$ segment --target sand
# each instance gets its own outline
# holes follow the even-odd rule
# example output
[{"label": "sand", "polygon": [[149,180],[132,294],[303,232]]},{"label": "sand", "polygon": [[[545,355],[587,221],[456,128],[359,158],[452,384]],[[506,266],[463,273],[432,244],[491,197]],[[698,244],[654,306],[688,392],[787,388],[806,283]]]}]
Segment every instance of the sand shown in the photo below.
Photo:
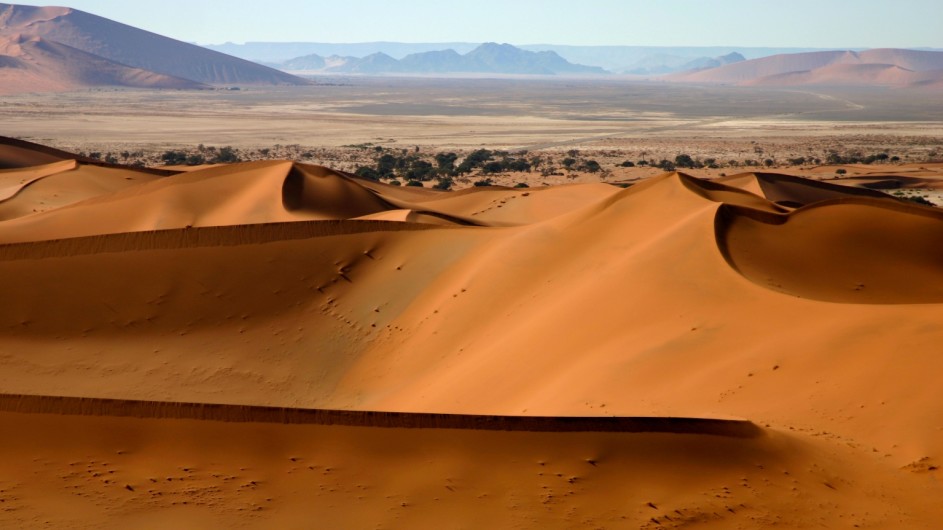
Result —
[{"label": "sand", "polygon": [[935,183],[941,175],[933,170],[829,182],[773,173],[744,173],[710,181],[681,173],[663,173],[625,188],[601,183],[522,189],[491,187],[451,192],[390,186],[319,166],[283,161],[260,161],[157,174],[12,142],[0,154],[0,213],[0,413],[7,435],[0,438],[0,525],[25,528],[228,527],[627,527],[938,527],[943,518],[938,466],[943,459],[943,388],[937,382],[943,301],[943,255],[933,243],[943,235],[943,213],[865,188],[874,182]]}]

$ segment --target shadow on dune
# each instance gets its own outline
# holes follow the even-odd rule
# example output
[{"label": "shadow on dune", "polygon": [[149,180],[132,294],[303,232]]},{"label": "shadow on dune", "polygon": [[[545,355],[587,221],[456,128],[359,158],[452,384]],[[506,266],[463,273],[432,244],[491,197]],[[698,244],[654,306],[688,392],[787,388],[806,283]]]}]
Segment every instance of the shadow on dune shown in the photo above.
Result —
[{"label": "shadow on dune", "polygon": [[800,297],[830,302],[879,304],[936,303],[943,301],[943,248],[937,243],[943,239],[943,212],[924,207],[907,205],[891,199],[838,198],[809,205],[787,214],[774,214],[728,204],[719,207],[715,221],[715,231],[718,247],[729,264],[745,277],[760,285]]},{"label": "shadow on dune", "polygon": [[764,435],[764,431],[752,422],[745,420],[684,417],[550,416],[520,416],[452,414],[295,408],[202,403],[192,403],[10,394],[0,394],[0,411],[27,413],[146,418],[164,418],[235,422],[332,425],[384,428],[485,430],[490,431],[659,433],[710,435],[737,438],[757,438]]}]

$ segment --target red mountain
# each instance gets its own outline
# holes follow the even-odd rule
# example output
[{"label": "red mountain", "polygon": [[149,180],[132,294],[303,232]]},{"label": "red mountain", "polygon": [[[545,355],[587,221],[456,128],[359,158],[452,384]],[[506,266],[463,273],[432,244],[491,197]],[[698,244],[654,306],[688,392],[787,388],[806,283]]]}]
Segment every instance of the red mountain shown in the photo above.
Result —
[{"label": "red mountain", "polygon": [[[45,62],[48,90],[58,90],[60,86],[73,86],[71,82],[88,78],[87,85],[114,84],[120,86],[163,86],[174,78],[196,84],[219,85],[307,85],[306,80],[258,64],[162,36],[81,11],[64,7],[36,7],[0,3],[0,37],[7,41],[24,42],[33,37],[39,37],[40,46],[49,49],[63,45],[71,50],[67,52],[62,47],[51,53],[70,54],[80,61],[71,71],[59,71],[52,67],[52,62]],[[0,51],[0,79],[16,78],[24,57]],[[142,73],[133,74],[129,71],[119,75],[114,73],[121,69],[116,66],[150,72],[153,76],[150,81],[143,81],[147,76]],[[113,74],[94,75],[94,69],[99,66]],[[34,71],[16,83],[25,84],[38,73]],[[66,77],[65,81],[57,78],[56,72]],[[116,75],[115,84],[108,80]],[[100,60],[92,59],[96,55]]]},{"label": "red mountain", "polygon": [[943,52],[896,49],[874,49],[861,52],[843,51],[831,51],[776,55],[702,70],[679,73],[665,76],[666,80],[682,82],[760,86],[803,86],[822,85],[845,86],[882,86],[905,87],[936,86],[943,82]]}]

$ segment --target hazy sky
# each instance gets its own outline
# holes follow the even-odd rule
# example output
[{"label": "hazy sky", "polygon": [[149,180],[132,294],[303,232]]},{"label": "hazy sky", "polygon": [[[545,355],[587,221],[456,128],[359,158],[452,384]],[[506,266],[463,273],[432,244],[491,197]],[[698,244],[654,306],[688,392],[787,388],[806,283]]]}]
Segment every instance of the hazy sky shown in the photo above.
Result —
[{"label": "hazy sky", "polygon": [[64,4],[181,40],[206,44],[253,41],[359,42],[372,41],[431,42],[507,42],[515,44],[632,45],[685,46],[718,45],[794,47],[943,47],[943,0],[61,0]]}]

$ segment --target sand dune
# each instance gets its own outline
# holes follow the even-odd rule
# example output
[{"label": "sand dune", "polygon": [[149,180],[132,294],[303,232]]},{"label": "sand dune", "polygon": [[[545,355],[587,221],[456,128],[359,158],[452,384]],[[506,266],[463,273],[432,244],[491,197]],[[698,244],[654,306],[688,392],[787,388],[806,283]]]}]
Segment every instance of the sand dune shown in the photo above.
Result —
[{"label": "sand dune", "polygon": [[[925,245],[917,242],[939,240],[943,235],[943,213],[931,208],[916,213],[912,207],[881,200],[839,199],[832,202],[821,202],[786,215],[760,214],[756,211],[726,206],[720,210],[717,225],[719,243],[726,258],[736,269],[755,282],[805,298],[847,303],[943,303],[943,252],[934,245]],[[882,254],[881,260],[872,259],[878,248]],[[849,230],[848,224],[854,224],[854,230]]]},{"label": "sand dune", "polygon": [[[927,526],[913,513],[938,513],[939,508],[904,496],[896,470],[873,465],[853,466],[847,449],[836,451],[781,435],[741,438],[691,434],[587,432],[560,433],[266,424],[97,416],[3,413],[0,418],[19,435],[0,439],[3,476],[30,476],[30,480],[0,487],[7,524],[32,527],[37,520],[75,528],[210,526],[303,528],[313,524],[340,527],[391,526],[451,528],[497,526],[621,526],[645,528],[699,526],[714,528],[784,524],[803,528],[851,523],[866,526],[888,521],[914,528]],[[871,491],[867,478],[879,478],[885,486],[885,496]],[[830,509],[818,508],[825,490]]]},{"label": "sand dune", "polygon": [[[623,188],[599,184],[527,189],[481,188],[454,193],[382,185],[316,166],[285,162],[244,163],[164,176],[38,157],[37,165],[1,172],[0,231],[0,417],[19,435],[0,439],[3,475],[17,477],[14,484],[0,483],[0,521],[13,526],[133,526],[144,519],[175,525],[225,521],[252,527],[305,526],[315,517],[336,525],[471,526],[493,524],[656,527],[852,526],[934,528],[941,520],[937,463],[943,460],[943,388],[936,383],[943,333],[943,255],[933,242],[943,238],[943,213],[869,190],[768,173],[741,174],[711,182],[672,172]],[[40,205],[68,188],[75,199]],[[75,509],[51,512],[63,501]],[[12,158],[28,160],[28,146]]]},{"label": "sand dune", "polygon": [[37,37],[18,34],[7,37],[0,36],[0,56],[5,56],[10,63],[0,69],[0,93],[11,93],[71,90],[84,87],[111,86],[142,88],[196,89],[209,87],[200,83],[185,79],[127,66],[56,42]]},{"label": "sand dune", "polygon": [[0,169],[26,168],[66,160],[73,160],[85,162],[89,162],[89,160],[67,152],[21,140],[7,137],[0,137]]},{"label": "sand dune", "polygon": [[668,75],[664,78],[673,81],[756,86],[870,86],[921,87],[941,82],[943,78],[943,52],[896,49],[873,49],[860,52],[844,51],[828,51],[778,55],[745,61],[713,68]]},{"label": "sand dune", "polygon": [[872,86],[913,86],[943,79],[943,75],[939,72],[917,72],[891,64],[834,64],[810,71],[796,72],[774,75],[746,81],[740,84],[747,86],[841,86],[850,84]]},{"label": "sand dune", "polygon": [[[176,88],[193,88],[202,84],[297,85],[308,84],[305,80],[264,66],[142,30],[74,9],[59,7],[38,7],[0,3],[0,37],[23,35],[31,39],[39,37],[46,47],[57,47],[56,53],[68,53],[67,61],[60,66],[69,67],[49,72],[43,79],[50,85],[44,90],[59,90],[57,83],[68,83],[70,74],[74,75],[75,61],[94,76],[95,84],[107,84],[108,79],[104,72],[117,71],[116,63],[133,72],[120,72],[118,86],[172,86]],[[151,85],[125,84],[121,82],[155,83]]]},{"label": "sand dune", "polygon": [[767,173],[747,173],[718,178],[717,182],[732,186],[752,192],[780,205],[791,207],[799,207],[827,200],[854,197],[866,197],[878,199],[888,199],[886,194],[871,189],[845,186],[804,178],[787,175]]}]

